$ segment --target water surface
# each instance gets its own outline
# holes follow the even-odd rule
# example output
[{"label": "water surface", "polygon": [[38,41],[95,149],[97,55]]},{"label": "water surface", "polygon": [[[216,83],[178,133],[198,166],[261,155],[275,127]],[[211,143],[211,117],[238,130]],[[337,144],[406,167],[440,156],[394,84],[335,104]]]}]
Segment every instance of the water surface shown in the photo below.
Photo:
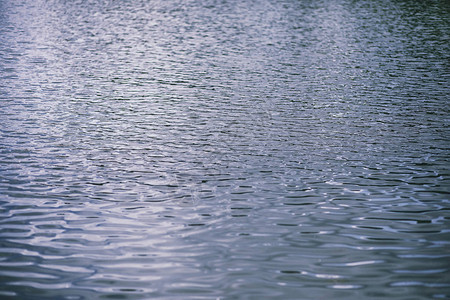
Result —
[{"label": "water surface", "polygon": [[0,3],[0,297],[6,299],[437,299],[450,298],[449,146],[450,8],[446,1],[362,1],[224,0],[119,1],[5,0]]}]

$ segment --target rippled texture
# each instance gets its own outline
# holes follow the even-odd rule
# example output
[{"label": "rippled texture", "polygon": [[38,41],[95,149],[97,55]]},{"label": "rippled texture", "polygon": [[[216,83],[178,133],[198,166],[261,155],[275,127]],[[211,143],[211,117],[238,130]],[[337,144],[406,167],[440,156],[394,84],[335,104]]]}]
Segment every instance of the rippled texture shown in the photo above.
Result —
[{"label": "rippled texture", "polygon": [[365,1],[217,0],[121,1],[5,0],[0,2],[0,204],[0,298],[5,299],[370,299],[441,299],[450,297],[449,133],[450,15],[449,1]]}]

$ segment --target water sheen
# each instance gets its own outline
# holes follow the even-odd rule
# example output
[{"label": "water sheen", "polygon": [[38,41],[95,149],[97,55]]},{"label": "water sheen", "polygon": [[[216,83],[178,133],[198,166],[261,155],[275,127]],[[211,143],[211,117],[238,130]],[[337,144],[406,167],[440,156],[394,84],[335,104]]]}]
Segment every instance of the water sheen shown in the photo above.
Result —
[{"label": "water sheen", "polygon": [[0,7],[0,298],[5,299],[402,299],[450,298],[449,108],[450,58],[450,9],[448,1],[403,1],[185,0],[123,1],[3,0]]}]

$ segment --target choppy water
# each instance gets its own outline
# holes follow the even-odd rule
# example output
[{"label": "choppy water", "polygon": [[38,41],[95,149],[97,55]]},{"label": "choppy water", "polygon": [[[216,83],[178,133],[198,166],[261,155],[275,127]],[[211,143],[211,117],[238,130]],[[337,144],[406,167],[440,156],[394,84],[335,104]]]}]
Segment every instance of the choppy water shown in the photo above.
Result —
[{"label": "choppy water", "polygon": [[450,8],[448,1],[368,1],[214,0],[124,1],[2,0],[0,10],[0,299],[432,299],[450,298],[449,130]]}]

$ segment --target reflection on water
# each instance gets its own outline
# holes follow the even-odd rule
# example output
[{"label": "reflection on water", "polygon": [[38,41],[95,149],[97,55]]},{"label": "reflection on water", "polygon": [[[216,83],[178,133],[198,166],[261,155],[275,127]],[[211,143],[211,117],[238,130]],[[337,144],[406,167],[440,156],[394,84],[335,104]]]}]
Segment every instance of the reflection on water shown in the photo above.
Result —
[{"label": "reflection on water", "polygon": [[298,299],[425,299],[450,297],[449,270],[449,148],[449,7],[446,1],[292,1],[288,0],[240,1],[229,0],[117,1],[7,0],[0,3],[0,282],[0,297],[7,299],[259,299],[263,298]]}]

